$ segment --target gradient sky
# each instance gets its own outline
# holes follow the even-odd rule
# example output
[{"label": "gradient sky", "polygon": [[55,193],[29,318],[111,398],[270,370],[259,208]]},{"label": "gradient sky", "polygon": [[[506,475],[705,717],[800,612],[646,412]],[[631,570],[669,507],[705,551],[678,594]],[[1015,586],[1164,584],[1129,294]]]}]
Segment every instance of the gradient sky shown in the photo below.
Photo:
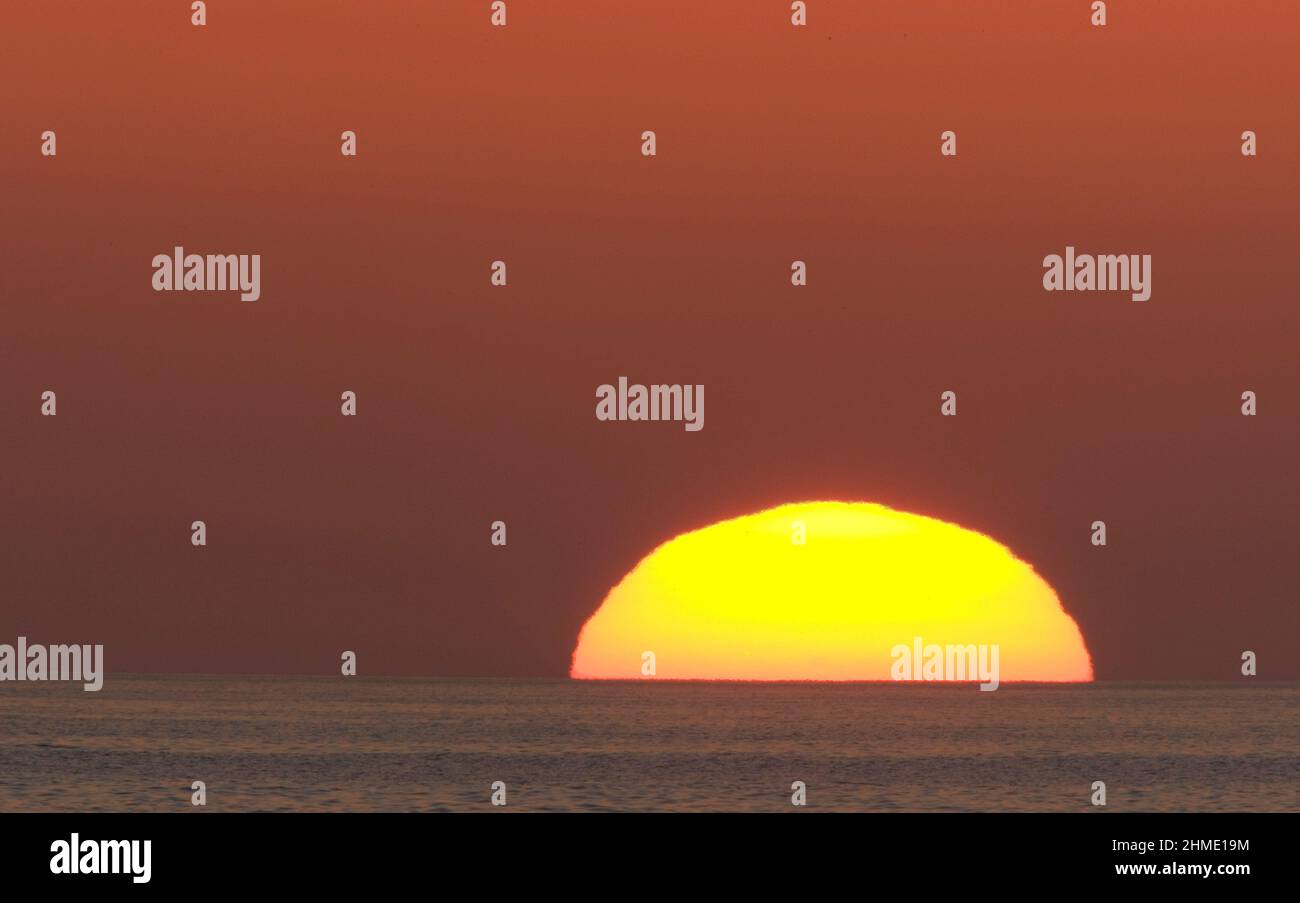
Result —
[{"label": "gradient sky", "polygon": [[[511,0],[509,28],[488,27],[488,3],[213,2],[205,29],[189,25],[188,5],[10,1],[0,17],[0,167],[4,324],[0,337],[0,641],[105,643],[109,670],[336,673],[341,649],[358,651],[361,674],[565,675],[579,628],[611,586],[656,545],[685,530],[791,500],[874,500],[985,532],[1037,568],[1081,627],[1100,679],[1236,678],[1241,649],[1258,652],[1261,678],[1300,678],[1295,522],[1300,506],[1300,327],[1295,260],[1300,234],[1300,71],[1293,2],[1113,3],[1107,28],[1088,26],[1088,3],[811,2],[808,28],[791,29],[785,0],[683,3]],[[1153,299],[1143,305],[1111,293],[1045,294],[1041,259],[1066,248],[1153,255]],[[261,253],[263,298],[152,292],[150,259],[180,243],[194,253]],[[618,379],[706,385],[706,428],[595,421],[594,388]],[[959,417],[940,418],[938,394],[958,391]],[[488,265],[508,261],[510,286],[489,287]],[[342,390],[359,393],[359,418],[338,415]],[[789,286],[791,260],[809,262],[809,286]],[[358,131],[360,156],[339,155],[341,130]],[[39,156],[42,130],[58,131],[58,158]],[[938,155],[942,130],[958,132],[959,157]],[[1259,417],[1239,416],[1242,390],[1259,393]],[[1240,156],[1242,130],[1258,131],[1260,156]],[[191,520],[208,522],[209,546],[190,547]],[[58,417],[38,416],[43,390],[58,391]],[[658,157],[639,156],[642,130],[658,131]],[[1092,520],[1108,522],[1108,548],[1088,543]],[[488,544],[494,519],[508,522],[508,548]]]}]

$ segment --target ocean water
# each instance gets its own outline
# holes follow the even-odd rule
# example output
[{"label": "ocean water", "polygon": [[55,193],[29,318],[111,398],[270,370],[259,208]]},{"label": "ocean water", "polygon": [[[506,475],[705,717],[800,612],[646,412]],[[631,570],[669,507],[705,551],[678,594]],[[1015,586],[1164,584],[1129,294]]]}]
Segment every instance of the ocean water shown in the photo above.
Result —
[{"label": "ocean water", "polygon": [[790,811],[791,782],[806,782],[809,809],[843,811],[1090,810],[1091,783],[1106,781],[1108,811],[1300,811],[1300,684],[1177,684],[1007,685],[989,694],[970,685],[902,684],[579,682],[563,680],[486,680],[153,676],[109,676],[101,693],[83,693],[80,684],[0,683],[0,811],[200,811],[190,805],[191,781],[206,781],[209,811],[489,811],[492,782],[506,782],[508,810]]}]

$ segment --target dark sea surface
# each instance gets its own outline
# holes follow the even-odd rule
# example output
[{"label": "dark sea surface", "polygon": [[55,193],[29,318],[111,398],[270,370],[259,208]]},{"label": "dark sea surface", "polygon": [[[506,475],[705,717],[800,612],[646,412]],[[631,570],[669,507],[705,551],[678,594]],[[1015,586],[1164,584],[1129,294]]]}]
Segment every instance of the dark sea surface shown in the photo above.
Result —
[{"label": "dark sea surface", "polygon": [[507,811],[582,810],[791,811],[791,782],[806,783],[809,810],[909,811],[1091,810],[1092,782],[1106,782],[1108,811],[1300,811],[1300,683],[1013,685],[982,693],[972,685],[764,683],[589,682],[561,680],[490,680],[165,676],[108,675],[101,693],[86,693],[79,684],[0,683],[0,811],[191,811],[191,781],[206,782],[209,811],[489,810],[492,782],[507,783]]}]

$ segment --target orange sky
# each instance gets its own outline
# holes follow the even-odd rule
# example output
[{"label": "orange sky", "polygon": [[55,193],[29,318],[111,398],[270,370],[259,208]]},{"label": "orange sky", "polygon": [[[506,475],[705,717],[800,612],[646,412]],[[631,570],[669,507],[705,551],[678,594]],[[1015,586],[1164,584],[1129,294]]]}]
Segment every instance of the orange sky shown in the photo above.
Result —
[{"label": "orange sky", "polygon": [[[1241,649],[1255,649],[1268,676],[1300,678],[1294,550],[1300,398],[1294,270],[1300,179],[1294,3],[1111,3],[1110,26],[1090,28],[1086,3],[812,2],[807,29],[790,28],[787,2],[511,2],[509,28],[490,29],[486,3],[358,2],[211,3],[209,26],[191,28],[185,5],[48,2],[8,3],[0,33],[0,164],[5,322],[0,334],[0,630],[47,640],[105,643],[110,669],[332,673],[340,648],[357,649],[369,674],[565,674],[576,633],[607,592],[649,549],[682,531],[798,498],[861,498],[963,524],[1011,546],[1052,584],[1087,638],[1099,678],[1232,677]],[[1153,300],[1041,291],[1041,258],[1067,246],[1153,255]],[[149,260],[179,243],[197,251],[263,255],[262,300],[151,292]],[[617,377],[708,386],[707,428],[596,422],[591,393]],[[1087,525],[1100,516],[1111,526],[1108,549],[1090,547]],[[960,392],[959,418],[937,416],[939,391]],[[344,422],[336,398],[354,388],[362,416]],[[492,290],[487,265],[507,259],[511,285]],[[1260,417],[1237,415],[1242,389],[1259,392]],[[207,520],[210,547],[192,550],[187,525]],[[58,418],[37,416],[43,389],[59,391]],[[937,155],[941,130],[958,131],[959,157]],[[809,261],[809,286],[789,286],[790,260]],[[1261,155],[1243,159],[1237,135],[1257,130]],[[342,129],[359,132],[358,158],[337,153]],[[508,549],[488,545],[494,519],[509,522]],[[656,129],[660,155],[640,158],[639,134]],[[45,128],[58,130],[58,158],[37,153]]]}]

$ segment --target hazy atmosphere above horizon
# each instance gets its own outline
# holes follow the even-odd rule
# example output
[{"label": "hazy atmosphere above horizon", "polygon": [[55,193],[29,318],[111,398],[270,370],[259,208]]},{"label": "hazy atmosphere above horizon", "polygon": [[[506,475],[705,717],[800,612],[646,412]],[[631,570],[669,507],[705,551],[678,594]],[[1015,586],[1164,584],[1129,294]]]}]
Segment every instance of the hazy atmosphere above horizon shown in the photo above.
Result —
[{"label": "hazy atmosphere above horizon", "polygon": [[[1124,28],[1092,29],[1044,4],[825,3],[793,39],[788,2],[765,19],[732,2],[694,6],[640,3],[636,16],[580,1],[512,6],[509,28],[488,28],[486,4],[380,4],[360,18],[349,4],[232,4],[200,30],[135,4],[28,4],[6,12],[0,51],[23,85],[1,100],[6,319],[0,335],[0,643],[103,643],[108,672],[338,675],[343,650],[355,651],[360,676],[637,677],[651,649],[661,677],[888,679],[896,643],[998,643],[1004,680],[1240,680],[1243,650],[1257,655],[1260,681],[1300,679],[1296,521],[1300,506],[1300,320],[1295,271],[1300,181],[1294,10],[1249,3],[1250,27],[1226,33],[1208,16],[1177,23],[1143,3],[1126,8]],[[257,255],[257,291],[211,291],[188,255]],[[1242,130],[1259,133],[1259,155],[1243,156]],[[39,153],[45,129],[57,131],[57,155]]]}]

